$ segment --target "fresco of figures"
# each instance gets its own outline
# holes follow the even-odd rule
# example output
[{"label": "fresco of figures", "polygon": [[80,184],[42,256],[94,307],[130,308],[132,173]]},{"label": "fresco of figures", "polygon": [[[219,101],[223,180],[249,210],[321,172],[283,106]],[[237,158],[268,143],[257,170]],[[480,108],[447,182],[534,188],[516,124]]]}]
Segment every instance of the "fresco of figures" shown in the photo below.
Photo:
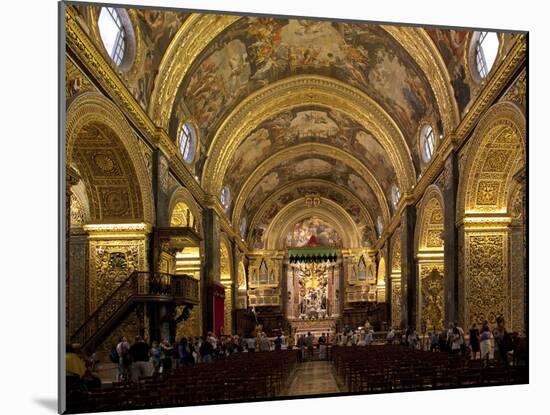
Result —
[{"label": "fresco of figures", "polygon": [[380,104],[397,122],[405,137],[413,138],[419,123],[424,118],[439,120],[433,93],[424,75],[409,55],[381,28],[366,24],[351,24],[339,22],[313,21],[305,19],[284,19],[246,17],[239,20],[221,34],[200,56],[193,70],[189,72],[179,89],[172,113],[170,134],[174,137],[183,112],[178,110],[178,103],[184,100],[200,127],[205,148],[222,119],[247,95],[274,81],[302,73],[317,74],[336,78],[361,89]]},{"label": "fresco of figures", "polygon": [[[288,183],[307,178],[313,178],[324,179],[330,181],[338,186],[347,187],[360,200],[367,205],[373,206],[374,211],[379,215],[381,211],[374,193],[371,188],[360,175],[360,174],[342,162],[325,155],[320,155],[312,157],[307,154],[285,160],[282,161],[259,180],[249,194],[245,206],[261,203],[277,189]],[[235,194],[233,188],[231,193]]]},{"label": "fresco of figures", "polygon": [[313,238],[318,245],[326,247],[342,247],[342,242],[341,238],[335,229],[330,224],[315,216],[310,217],[300,221],[294,225],[286,237],[285,244],[287,248],[297,248],[306,246]]},{"label": "fresco of figures", "polygon": [[[476,88],[476,84],[469,73],[466,65],[467,57],[469,50],[470,41],[469,31],[449,29],[439,29],[431,28],[426,30],[439,50],[449,73],[455,96],[459,110],[462,113],[471,100],[474,98],[472,92]],[[501,33],[502,47],[504,54],[508,51],[518,35],[513,33]]]},{"label": "fresco of figures", "polygon": [[[126,8],[132,24],[136,38],[136,44],[140,46],[136,51],[136,55],[129,69],[119,73],[123,81],[143,109],[147,110],[162,57],[183,23],[190,14],[165,10]],[[74,6],[84,26],[88,31],[91,26],[91,14],[99,15],[100,6]],[[103,44],[100,38],[92,38],[98,48],[103,49]]]},{"label": "fresco of figures", "polygon": [[[303,199],[304,195],[312,193],[317,194],[324,198],[331,200],[342,206],[356,224],[358,229],[362,236],[362,241],[365,246],[369,246],[373,244],[376,239],[376,234],[371,224],[366,215],[370,214],[372,218],[373,212],[363,212],[358,203],[343,193],[329,186],[321,184],[304,186],[300,185],[290,188],[271,201],[260,217],[254,219],[255,224],[251,231],[250,245],[257,249],[264,248],[265,241],[263,237],[265,230],[271,222],[283,207],[296,200]],[[252,215],[252,212],[257,212],[260,208],[258,200],[254,200],[254,204],[247,204],[244,215]],[[243,219],[248,216],[242,216]]]},{"label": "fresco of figures", "polygon": [[236,151],[226,175],[226,182],[234,191],[238,191],[244,182],[261,163],[272,155],[286,148],[306,142],[316,142],[335,146],[349,153],[364,163],[371,171],[375,172],[386,195],[390,195],[392,183],[396,183],[396,175],[386,152],[372,134],[364,129],[352,119],[342,112],[318,107],[300,107],[287,112],[281,113],[265,121],[252,132],[241,144]]},{"label": "fresco of figures", "polygon": [[144,50],[144,57],[142,65],[133,69],[132,74],[131,88],[139,103],[146,109],[148,106],[154,86],[154,82],[163,56],[170,43],[178,31],[189,14],[185,13],[168,11],[160,11],[152,9],[135,9],[135,11]]}]

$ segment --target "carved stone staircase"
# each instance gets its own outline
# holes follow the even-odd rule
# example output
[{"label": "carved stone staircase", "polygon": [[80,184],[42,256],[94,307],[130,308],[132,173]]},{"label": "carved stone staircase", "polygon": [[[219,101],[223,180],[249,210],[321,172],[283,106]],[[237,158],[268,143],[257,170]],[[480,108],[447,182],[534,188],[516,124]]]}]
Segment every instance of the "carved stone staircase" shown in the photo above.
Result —
[{"label": "carved stone staircase", "polygon": [[195,305],[199,303],[199,281],[188,275],[174,275],[156,272],[145,272],[135,271],[115,289],[75,332],[70,339],[70,343],[80,343],[83,349],[89,351],[95,350],[131,312],[137,304],[141,304],[153,302],[161,302],[172,303],[176,305]]}]

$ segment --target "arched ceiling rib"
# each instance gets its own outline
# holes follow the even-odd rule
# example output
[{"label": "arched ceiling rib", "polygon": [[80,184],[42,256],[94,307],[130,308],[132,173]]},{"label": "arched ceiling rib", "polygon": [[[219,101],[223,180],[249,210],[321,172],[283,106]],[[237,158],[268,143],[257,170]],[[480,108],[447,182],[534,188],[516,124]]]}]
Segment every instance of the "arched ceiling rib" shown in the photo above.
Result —
[{"label": "arched ceiling rib", "polygon": [[225,175],[224,183],[230,188],[233,194],[237,194],[244,182],[263,161],[284,148],[305,143],[318,143],[334,146],[352,154],[372,171],[376,173],[376,177],[379,182],[384,194],[389,198],[392,184],[397,183],[397,178],[389,157],[387,153],[375,137],[345,113],[322,106],[302,106],[274,115],[257,126],[235,151]]},{"label": "arched ceiling rib", "polygon": [[240,103],[226,119],[216,134],[207,157],[202,182],[204,190],[217,195],[222,187],[224,178],[234,153],[240,145],[258,125],[276,115],[294,108],[302,107],[304,103],[329,107],[346,114],[376,138],[388,155],[390,163],[395,170],[398,182],[402,189],[410,189],[415,182],[416,175],[410,152],[405,140],[398,127],[379,105],[359,90],[342,82],[326,77],[302,75],[292,77],[272,84],[252,94]]},{"label": "arched ceiling rib", "polygon": [[[288,204],[275,217],[265,232],[266,238],[262,240],[264,249],[285,249],[285,238],[291,228],[299,221],[313,217],[317,217],[330,224],[334,227],[341,238],[345,247],[354,248],[361,246],[361,240],[359,232],[351,218],[342,207],[330,200],[324,199],[321,204],[315,207],[303,208],[302,201],[298,200]],[[250,235],[248,241],[251,245],[254,235]]]},{"label": "arched ceiling rib", "polygon": [[331,181],[336,185],[350,189],[363,204],[370,206],[376,214],[382,216],[385,222],[389,221],[390,214],[387,200],[374,174],[362,163],[353,156],[343,150],[328,145],[315,143],[307,143],[283,149],[266,160],[247,178],[235,199],[232,215],[234,223],[238,223],[244,207],[255,204],[254,199],[262,200],[269,194],[288,182],[303,178],[315,179],[320,178]]},{"label": "arched ceiling rib", "polygon": [[[183,25],[168,48],[161,63],[150,105],[150,114],[154,121],[163,128],[167,128],[176,97],[173,92],[179,88],[185,78],[189,77],[197,58],[202,59],[204,55],[213,56],[206,51],[211,44],[218,47],[233,41],[241,42],[245,47],[253,69],[257,66],[264,71],[254,74],[261,85],[265,80],[264,76],[276,65],[281,45],[295,52],[286,54],[289,70],[294,68],[293,62],[300,64],[311,72],[312,62],[317,63],[326,55],[326,65],[331,72],[336,72],[348,62],[357,67],[367,66],[377,59],[376,43],[375,39],[381,39],[395,49],[404,51],[408,66],[416,68],[419,78],[424,77],[432,87],[439,113],[446,114],[442,120],[445,133],[449,133],[458,122],[458,113],[448,72],[437,48],[423,29],[362,24],[333,23],[301,19],[261,19],[250,17],[193,14]],[[304,51],[302,40],[308,44],[322,46]],[[332,46],[324,51],[323,43],[328,41]],[[239,64],[235,60],[227,65]],[[272,28],[261,28],[267,24]]]},{"label": "arched ceiling rib", "polygon": [[254,235],[251,247],[262,247],[261,239],[265,231],[274,218],[286,205],[297,200],[302,200],[302,208],[305,209],[318,203],[323,203],[324,199],[331,200],[343,208],[355,223],[362,240],[363,245],[373,245],[376,239],[372,206],[365,206],[352,192],[341,186],[337,186],[329,180],[313,179],[308,178],[294,181],[283,186],[263,200],[258,203],[247,205],[250,215],[247,220],[250,224],[248,228],[249,235]]}]

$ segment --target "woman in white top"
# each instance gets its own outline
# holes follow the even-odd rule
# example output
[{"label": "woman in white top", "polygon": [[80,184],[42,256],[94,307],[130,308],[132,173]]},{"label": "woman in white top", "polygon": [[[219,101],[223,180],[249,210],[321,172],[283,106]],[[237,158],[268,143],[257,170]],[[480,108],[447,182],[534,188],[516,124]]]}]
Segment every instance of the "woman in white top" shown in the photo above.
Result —
[{"label": "woman in white top", "polygon": [[458,354],[460,352],[461,344],[461,338],[460,331],[455,327],[452,332],[451,337],[451,352],[454,353]]},{"label": "woman in white top", "polygon": [[489,328],[488,324],[484,324],[482,330],[480,334],[480,354],[482,360],[490,358],[491,346],[491,341],[493,336]]}]

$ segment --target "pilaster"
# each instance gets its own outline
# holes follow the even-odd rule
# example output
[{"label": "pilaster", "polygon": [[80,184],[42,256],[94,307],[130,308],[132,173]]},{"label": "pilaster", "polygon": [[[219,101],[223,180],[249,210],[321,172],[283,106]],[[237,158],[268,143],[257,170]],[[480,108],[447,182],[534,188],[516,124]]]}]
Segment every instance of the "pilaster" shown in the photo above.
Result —
[{"label": "pilaster", "polygon": [[416,221],[416,210],[414,205],[408,205],[403,210],[401,224],[401,288],[402,300],[401,327],[415,327],[417,315],[417,284],[416,267],[414,255],[414,233]]}]

